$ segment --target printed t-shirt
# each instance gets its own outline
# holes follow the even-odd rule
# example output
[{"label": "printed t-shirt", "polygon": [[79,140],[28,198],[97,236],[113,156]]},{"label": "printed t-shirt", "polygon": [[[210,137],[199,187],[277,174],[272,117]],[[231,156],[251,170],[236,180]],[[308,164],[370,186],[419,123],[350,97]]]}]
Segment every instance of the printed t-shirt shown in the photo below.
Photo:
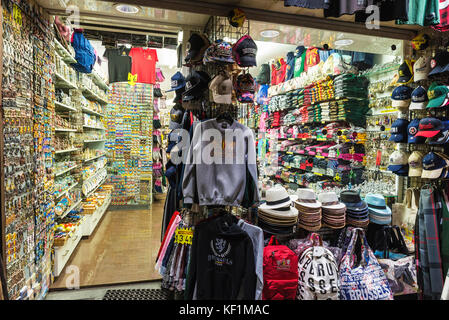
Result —
[{"label": "printed t-shirt", "polygon": [[132,59],[129,55],[130,51],[131,50],[124,47],[122,47],[115,49],[117,48],[106,49],[103,56],[108,59],[108,63],[109,83],[128,81],[128,75],[131,71],[132,63]]},{"label": "printed t-shirt", "polygon": [[129,54],[132,58],[132,69],[131,74],[136,75],[137,73],[137,83],[141,83],[156,84],[156,62],[158,61],[157,52],[155,49],[132,48]]},{"label": "printed t-shirt", "polygon": [[294,77],[298,77],[301,75],[305,68],[306,52],[306,50],[305,49],[301,56],[296,58],[295,61]]}]

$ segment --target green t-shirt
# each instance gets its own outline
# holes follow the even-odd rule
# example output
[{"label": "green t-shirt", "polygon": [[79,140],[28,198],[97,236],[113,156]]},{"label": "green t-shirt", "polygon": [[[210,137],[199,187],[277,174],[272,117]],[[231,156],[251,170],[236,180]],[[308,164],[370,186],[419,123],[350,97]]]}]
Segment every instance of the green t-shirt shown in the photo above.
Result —
[{"label": "green t-shirt", "polygon": [[398,20],[396,24],[411,24],[423,26],[427,26],[436,25],[440,23],[439,9],[439,0],[425,0],[427,1],[419,0],[409,0],[408,17],[408,21]]},{"label": "green t-shirt", "polygon": [[304,50],[304,51],[301,56],[301,57],[295,59],[294,76],[295,77],[299,77],[304,70],[306,55],[306,50]]}]

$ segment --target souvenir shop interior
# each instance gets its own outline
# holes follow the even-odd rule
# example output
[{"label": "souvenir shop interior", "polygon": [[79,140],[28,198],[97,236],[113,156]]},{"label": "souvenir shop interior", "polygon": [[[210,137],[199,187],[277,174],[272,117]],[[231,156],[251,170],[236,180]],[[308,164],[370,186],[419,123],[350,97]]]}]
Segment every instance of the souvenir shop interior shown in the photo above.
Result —
[{"label": "souvenir shop interior", "polygon": [[[126,293],[110,290],[103,300],[131,298],[197,300],[350,300],[449,299],[449,281],[445,281],[449,266],[449,118],[447,114],[449,103],[449,37],[444,37],[449,25],[444,1],[374,1],[380,8],[381,28],[376,31],[362,23],[368,19],[361,3],[347,11],[335,1],[281,1],[273,7],[258,7],[257,1],[239,1],[234,9],[217,0],[208,7],[189,7],[182,1],[157,2],[127,1],[121,4],[108,1],[2,0],[2,42],[1,183],[0,300],[44,300],[49,293],[90,287],[155,281],[159,288]],[[429,12],[439,19],[428,20]],[[305,18],[299,23],[296,14]]]}]

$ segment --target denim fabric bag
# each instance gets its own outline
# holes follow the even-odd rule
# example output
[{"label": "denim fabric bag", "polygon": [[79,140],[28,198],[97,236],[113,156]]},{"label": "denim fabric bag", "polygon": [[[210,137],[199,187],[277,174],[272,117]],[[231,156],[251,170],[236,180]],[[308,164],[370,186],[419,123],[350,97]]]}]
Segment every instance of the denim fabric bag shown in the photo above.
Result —
[{"label": "denim fabric bag", "polygon": [[[344,256],[343,256],[339,271],[340,275],[340,296],[341,300],[393,300],[393,294],[387,279],[380,265],[369,246],[362,228],[353,228],[351,240]],[[355,261],[353,254],[355,245],[359,236],[361,240],[361,260],[359,264],[355,265]]]}]

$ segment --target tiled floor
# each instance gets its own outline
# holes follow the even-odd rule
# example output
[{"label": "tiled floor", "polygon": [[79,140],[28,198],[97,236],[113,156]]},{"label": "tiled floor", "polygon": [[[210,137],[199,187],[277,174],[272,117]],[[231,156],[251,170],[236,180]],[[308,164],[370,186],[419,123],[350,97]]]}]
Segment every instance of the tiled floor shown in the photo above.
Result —
[{"label": "tiled floor", "polygon": [[94,233],[87,239],[82,240],[63,270],[50,289],[67,289],[66,283],[73,283],[75,266],[79,269],[79,286],[115,285],[133,282],[160,280],[161,276],[155,271],[154,266],[160,243],[160,236],[163,213],[164,198],[154,202],[149,210],[133,210],[107,211]]}]

